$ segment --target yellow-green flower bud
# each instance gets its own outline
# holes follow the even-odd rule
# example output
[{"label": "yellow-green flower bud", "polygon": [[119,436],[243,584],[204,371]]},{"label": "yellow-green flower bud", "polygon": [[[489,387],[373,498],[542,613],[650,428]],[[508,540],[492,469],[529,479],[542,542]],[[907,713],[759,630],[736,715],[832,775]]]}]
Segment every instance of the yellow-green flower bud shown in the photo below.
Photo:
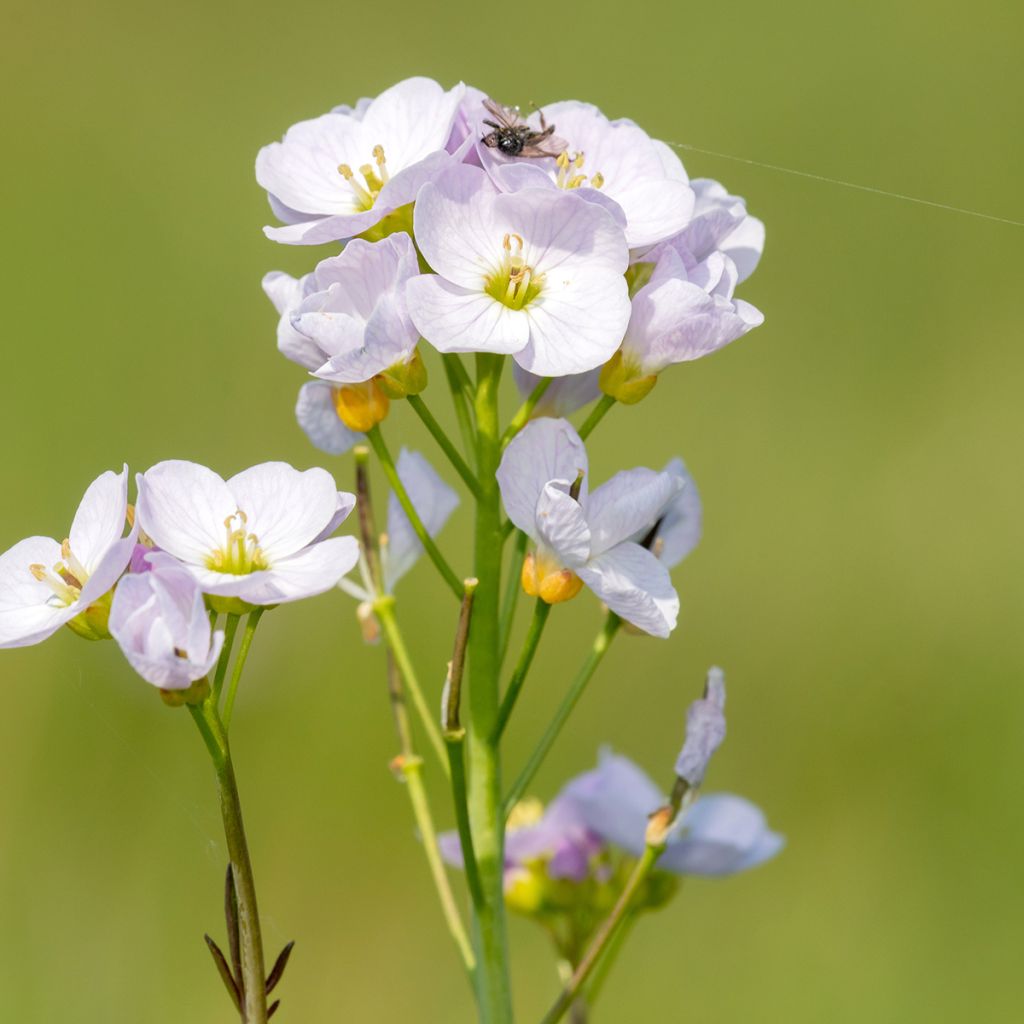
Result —
[{"label": "yellow-green flower bud", "polygon": [[626,405],[636,404],[649,394],[657,382],[657,374],[644,375],[640,373],[639,367],[630,365],[623,357],[623,353],[619,349],[601,369],[599,384],[604,393]]}]

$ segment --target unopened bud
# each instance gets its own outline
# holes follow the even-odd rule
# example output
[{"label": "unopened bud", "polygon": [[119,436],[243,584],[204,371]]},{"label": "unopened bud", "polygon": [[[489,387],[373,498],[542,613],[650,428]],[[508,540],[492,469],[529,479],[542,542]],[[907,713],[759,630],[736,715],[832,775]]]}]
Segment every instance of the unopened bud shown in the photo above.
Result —
[{"label": "unopened bud", "polygon": [[334,404],[339,419],[350,429],[363,434],[384,420],[389,410],[389,399],[375,380],[362,383],[341,385],[334,390]]},{"label": "unopened bud", "polygon": [[636,404],[648,395],[658,381],[657,374],[643,374],[638,366],[627,363],[620,348],[601,369],[599,383],[601,390],[607,395],[626,405]]},{"label": "unopened bud", "polygon": [[367,644],[372,645],[379,643],[381,630],[379,621],[376,616],[371,602],[365,601],[357,605],[356,614],[361,631],[363,641]]},{"label": "unopened bud", "polygon": [[521,573],[521,582],[523,589],[528,596],[540,598],[549,605],[565,602],[575,597],[582,589],[583,581],[569,569],[553,565],[547,560],[530,552],[524,560]]},{"label": "unopened bud", "polygon": [[391,399],[400,399],[419,394],[426,388],[428,381],[427,369],[417,348],[408,362],[396,364],[379,373],[375,379],[384,395]]}]

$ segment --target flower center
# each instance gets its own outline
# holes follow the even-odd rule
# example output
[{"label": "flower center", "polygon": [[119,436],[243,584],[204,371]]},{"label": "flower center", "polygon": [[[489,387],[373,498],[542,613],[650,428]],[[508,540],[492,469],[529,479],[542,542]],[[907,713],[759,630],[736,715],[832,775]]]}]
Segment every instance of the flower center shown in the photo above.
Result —
[{"label": "flower center", "polygon": [[215,571],[236,575],[244,575],[257,571],[267,569],[269,565],[259,545],[257,535],[246,531],[247,515],[240,509],[224,520],[226,535],[224,548],[211,552],[206,561],[207,567]]},{"label": "flower center", "polygon": [[589,178],[589,187],[597,189],[601,188],[605,179],[600,172],[589,175],[580,173],[584,165],[585,157],[582,151],[571,157],[564,150],[556,159],[557,170],[556,183],[562,189],[573,189],[578,188],[587,183]]},{"label": "flower center", "polygon": [[77,601],[90,575],[71,550],[69,539],[65,539],[61,546],[62,560],[54,565],[50,571],[43,564],[35,563],[29,566],[29,570],[35,579],[48,585],[61,605],[67,606]]},{"label": "flower center", "polygon": [[485,291],[490,295],[511,309],[520,310],[540,293],[542,289],[544,275],[535,271],[532,267],[528,265],[522,255],[524,246],[523,238],[517,234],[505,234],[502,245],[504,252],[499,268],[495,273],[486,279]]},{"label": "flower center", "polygon": [[376,166],[367,163],[360,166],[358,170],[363,179],[363,184],[359,181],[357,175],[348,164],[340,164],[337,169],[352,189],[361,208],[366,211],[372,208],[381,191],[390,179],[383,147],[378,144],[373,147],[372,153]]}]

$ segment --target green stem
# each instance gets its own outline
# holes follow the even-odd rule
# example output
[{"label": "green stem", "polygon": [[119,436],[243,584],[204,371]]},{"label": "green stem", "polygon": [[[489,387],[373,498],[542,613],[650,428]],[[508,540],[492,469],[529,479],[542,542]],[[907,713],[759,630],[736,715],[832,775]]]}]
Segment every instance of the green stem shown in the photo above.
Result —
[{"label": "green stem", "polygon": [[598,635],[586,660],[578,672],[537,746],[506,797],[504,805],[506,818],[532,781],[605,654],[622,621],[613,613],[609,612],[604,626]]},{"label": "green stem", "polygon": [[517,663],[500,707],[493,740],[498,742],[503,734],[522,688],[529,670],[550,613],[551,606],[538,597],[534,609],[534,613]]},{"label": "green stem", "polygon": [[457,598],[461,600],[463,592],[463,584],[442,555],[423,523],[397,473],[397,469],[378,425],[371,428],[366,435],[375,451],[391,487],[425,550]]},{"label": "green stem", "polygon": [[611,912],[596,934],[583,958],[577,966],[572,976],[551,1008],[542,1020],[540,1024],[557,1024],[571,1006],[604,952],[629,913],[634,896],[644,882],[664,849],[664,845],[656,846],[648,844]]},{"label": "green stem", "polygon": [[435,715],[431,711],[417,677],[394,612],[395,599],[391,596],[386,595],[375,600],[373,607],[384,631],[386,640],[421,720],[424,729],[446,775],[449,773],[447,753]]},{"label": "green stem", "polygon": [[245,833],[237,785],[226,732],[211,695],[203,704],[189,708],[211,756],[218,781],[224,830],[237,898],[244,1015],[245,1024],[267,1024],[266,976],[254,878]]},{"label": "green stem", "polygon": [[464,448],[467,453],[475,456],[475,433],[470,411],[470,404],[473,400],[473,388],[460,357],[455,353],[443,354],[442,359],[463,441]]},{"label": "green stem", "polygon": [[446,732],[444,738],[448,753],[453,801],[465,873],[474,909],[478,910],[486,903],[479,874],[468,811],[467,786],[465,767],[465,730],[454,732]]},{"label": "green stem", "polygon": [[522,591],[521,580],[522,564],[529,539],[526,534],[520,531],[516,537],[510,560],[505,592],[501,607],[500,628],[500,663],[503,664],[511,637],[512,628],[519,596]]},{"label": "green stem", "polygon": [[593,1005],[596,1001],[612,968],[617,960],[620,952],[640,915],[640,911],[632,908],[627,914],[600,959],[597,968],[592,974],[592,979],[586,987],[585,993],[588,1004]]},{"label": "green stem", "polygon": [[502,445],[503,449],[516,436],[526,423],[536,406],[553,382],[554,378],[547,377],[540,380],[514,415],[502,438]]},{"label": "green stem", "polygon": [[230,660],[231,653],[235,637],[241,616],[236,614],[227,614],[224,630],[224,640],[219,660],[216,667],[213,684],[213,692],[217,700],[219,701]]},{"label": "green stem", "polygon": [[409,395],[407,399],[410,406],[416,413],[439,445],[451,464],[474,496],[478,498],[480,490],[477,479],[441,426],[434,417],[422,399],[419,395]]},{"label": "green stem", "polygon": [[256,606],[248,615],[242,640],[232,673],[222,715],[225,733],[229,730],[238,687],[255,632],[265,608]]},{"label": "green stem", "polygon": [[500,435],[498,421],[498,391],[503,359],[489,354],[477,354],[478,380],[476,403],[478,477],[481,487],[475,518],[475,575],[479,581],[475,596],[469,643],[470,683],[468,751],[469,770],[468,808],[484,903],[476,909],[475,930],[478,948],[477,996],[482,1024],[511,1024],[512,1010],[503,888],[504,817],[501,812],[500,755],[493,738],[499,703],[499,598],[502,555],[500,498],[495,475],[500,457]]},{"label": "green stem", "polygon": [[610,409],[616,404],[616,399],[604,394],[591,411],[578,432],[581,439],[586,440],[589,435]]}]

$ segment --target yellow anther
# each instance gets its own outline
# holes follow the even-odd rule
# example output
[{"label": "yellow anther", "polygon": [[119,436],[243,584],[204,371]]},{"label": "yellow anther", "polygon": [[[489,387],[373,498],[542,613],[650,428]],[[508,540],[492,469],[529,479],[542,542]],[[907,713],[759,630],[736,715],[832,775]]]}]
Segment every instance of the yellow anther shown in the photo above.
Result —
[{"label": "yellow anther", "polygon": [[517,252],[521,253],[524,247],[524,241],[522,237],[515,233],[506,233],[503,240],[503,247],[507,252],[511,253],[512,249],[512,240],[515,240],[516,244]]},{"label": "yellow anther", "polygon": [[343,163],[338,165],[337,170],[347,180],[351,181],[354,177],[354,173],[349,165]]},{"label": "yellow anther", "polygon": [[598,172],[591,177],[591,186],[596,189],[600,189],[603,185],[605,180],[602,173]]},{"label": "yellow anther", "polygon": [[382,184],[386,184],[389,180],[389,173],[386,166],[386,157],[382,146],[379,144],[374,147],[372,152],[378,168],[378,173]]},{"label": "yellow anther", "polygon": [[46,568],[42,564],[34,563],[29,566],[29,570],[36,580],[43,583],[46,580],[47,572]]}]

